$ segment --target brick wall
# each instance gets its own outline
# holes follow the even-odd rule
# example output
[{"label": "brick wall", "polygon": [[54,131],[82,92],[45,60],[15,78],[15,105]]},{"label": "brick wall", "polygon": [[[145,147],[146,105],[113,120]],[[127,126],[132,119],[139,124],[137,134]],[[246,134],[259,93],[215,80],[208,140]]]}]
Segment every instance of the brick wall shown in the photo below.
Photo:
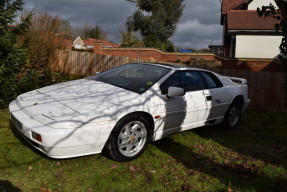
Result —
[{"label": "brick wall", "polygon": [[209,60],[217,60],[217,57],[213,54],[208,54],[188,53],[167,53],[151,48],[104,48],[101,50],[94,50],[94,53],[101,54],[118,56],[135,57],[133,58],[151,59],[157,61],[162,61],[166,62],[173,61],[177,60],[186,61],[192,58],[203,58]]},{"label": "brick wall", "polygon": [[222,67],[226,68],[235,69],[240,69],[254,71],[261,71],[280,72],[284,72],[284,69],[281,64],[273,60],[251,59],[228,59],[220,57],[214,54],[208,53],[202,53],[204,54],[196,53],[167,53],[151,48],[103,48],[99,46],[94,51],[94,53],[106,55],[122,56],[136,58],[146,59],[155,61],[168,62],[172,62],[177,60],[186,61],[192,59],[201,59],[217,61],[221,63]]}]

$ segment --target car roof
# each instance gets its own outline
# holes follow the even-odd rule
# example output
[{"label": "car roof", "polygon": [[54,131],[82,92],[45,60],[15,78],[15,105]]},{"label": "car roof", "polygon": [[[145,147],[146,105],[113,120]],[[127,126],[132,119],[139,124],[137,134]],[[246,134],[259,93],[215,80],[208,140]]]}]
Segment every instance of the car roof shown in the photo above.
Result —
[{"label": "car roof", "polygon": [[193,68],[191,67],[178,65],[169,63],[142,63],[138,62],[140,63],[126,63],[129,64],[145,64],[157,66],[160,66],[168,68],[184,69],[200,70],[204,70],[205,69]]},{"label": "car roof", "polygon": [[161,66],[169,68],[180,69],[186,69],[193,70],[204,71],[208,71],[208,70],[197,68],[191,67],[180,65],[173,64],[171,63],[166,63],[156,62],[154,63],[137,63],[140,64],[146,64],[158,66]]}]

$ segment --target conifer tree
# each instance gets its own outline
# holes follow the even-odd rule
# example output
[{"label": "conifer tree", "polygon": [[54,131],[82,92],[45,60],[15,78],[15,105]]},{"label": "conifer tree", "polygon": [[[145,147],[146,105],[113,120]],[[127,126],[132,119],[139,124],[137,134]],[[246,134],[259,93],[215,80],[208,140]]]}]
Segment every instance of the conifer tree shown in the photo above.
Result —
[{"label": "conifer tree", "polygon": [[22,10],[23,2],[22,0],[17,0],[11,3],[10,0],[1,0],[0,3],[0,109],[8,105],[9,101],[17,96],[17,87],[19,80],[17,76],[22,67],[27,61],[27,55],[25,49],[21,46],[17,44],[17,40],[19,36],[25,33],[29,28],[30,22],[29,22],[31,15],[25,18],[20,18],[21,20],[19,24],[15,24],[17,16],[17,11]]}]

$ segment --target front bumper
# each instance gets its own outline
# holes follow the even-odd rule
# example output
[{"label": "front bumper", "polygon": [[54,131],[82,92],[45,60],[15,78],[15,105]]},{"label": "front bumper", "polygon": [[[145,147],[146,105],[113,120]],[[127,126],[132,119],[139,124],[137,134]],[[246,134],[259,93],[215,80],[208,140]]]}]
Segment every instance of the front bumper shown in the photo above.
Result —
[{"label": "front bumper", "polygon": [[[83,125],[69,129],[56,129],[52,128],[48,125],[30,116],[23,111],[14,101],[10,103],[9,107],[10,113],[10,118],[12,123],[15,127],[18,132],[36,149],[50,157],[55,158],[67,158],[99,153],[101,152],[114,125],[114,122],[110,122],[103,124]],[[40,134],[42,138],[42,142],[35,140],[32,136],[32,132]]]}]

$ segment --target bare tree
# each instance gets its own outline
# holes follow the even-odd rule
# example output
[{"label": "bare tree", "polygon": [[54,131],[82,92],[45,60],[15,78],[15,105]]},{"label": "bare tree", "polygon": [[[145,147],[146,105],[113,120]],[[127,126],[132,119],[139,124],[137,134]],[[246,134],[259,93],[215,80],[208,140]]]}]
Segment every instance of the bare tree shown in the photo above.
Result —
[{"label": "bare tree", "polygon": [[[65,45],[66,39],[71,37],[71,27],[68,21],[61,19],[59,16],[51,14],[49,11],[45,10],[41,11],[37,11],[33,10],[33,15],[31,19],[31,24],[30,31],[26,35],[21,38],[21,41],[25,43],[28,49],[29,57],[29,64],[36,68],[41,69],[49,68],[49,66],[54,59],[57,49],[65,48],[66,44]],[[22,13],[22,16],[32,11],[27,10]]]}]

